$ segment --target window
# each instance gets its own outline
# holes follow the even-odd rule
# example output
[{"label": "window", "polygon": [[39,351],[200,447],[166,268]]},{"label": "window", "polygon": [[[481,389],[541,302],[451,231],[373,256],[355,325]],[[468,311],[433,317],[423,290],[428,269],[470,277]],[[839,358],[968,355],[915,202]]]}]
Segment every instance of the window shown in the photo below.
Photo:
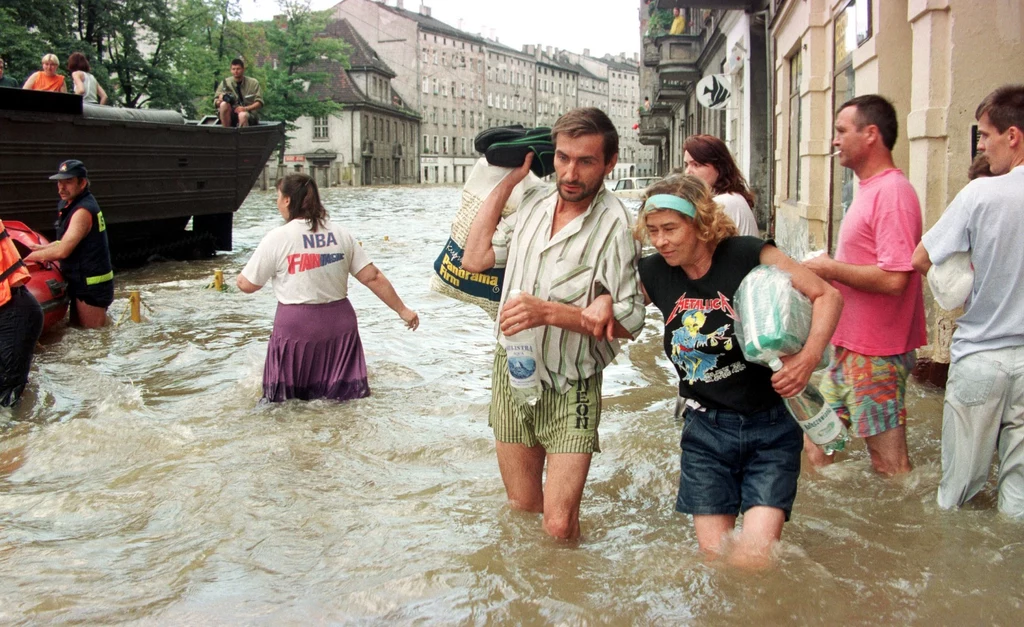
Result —
[{"label": "window", "polygon": [[442,138],[442,153],[447,155],[448,151],[448,137],[446,136]]},{"label": "window", "polygon": [[428,135],[424,134],[422,139],[422,143],[423,151],[425,152],[429,152],[429,139]]},{"label": "window", "polygon": [[[832,111],[835,112],[838,107],[855,96],[855,76],[853,65],[852,52],[871,36],[870,19],[870,3],[865,0],[853,0],[834,19],[834,41],[835,45]],[[838,159],[831,159],[832,187],[831,191],[827,248],[830,253],[834,253],[842,220],[852,201],[855,185],[852,171],[839,165]]]},{"label": "window", "polygon": [[328,133],[329,132],[328,125],[328,117],[325,116],[321,117],[313,117],[313,140],[325,140],[329,138]]},{"label": "window", "polygon": [[425,94],[429,93],[429,78],[425,77],[424,76],[422,83],[422,92]]},{"label": "window", "polygon": [[437,153],[438,151],[438,136],[434,135],[433,138],[433,152]]},{"label": "window", "polygon": [[788,199],[800,201],[801,170],[800,147],[802,115],[801,107],[800,86],[802,75],[802,62],[801,55],[799,51],[789,59],[789,78],[790,82],[789,95],[789,122],[788,161]]}]

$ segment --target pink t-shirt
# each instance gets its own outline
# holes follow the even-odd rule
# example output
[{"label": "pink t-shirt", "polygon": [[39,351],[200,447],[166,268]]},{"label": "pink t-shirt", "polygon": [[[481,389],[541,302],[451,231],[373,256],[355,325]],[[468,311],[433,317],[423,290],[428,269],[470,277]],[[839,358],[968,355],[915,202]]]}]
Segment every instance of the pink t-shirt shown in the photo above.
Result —
[{"label": "pink t-shirt", "polygon": [[856,265],[875,265],[886,271],[910,272],[910,279],[904,292],[895,296],[863,291],[835,282],[844,299],[844,309],[831,343],[865,355],[887,356],[905,353],[926,344],[926,327],[921,276],[912,268],[911,257],[922,236],[922,218],[918,198],[912,186],[899,169],[889,169],[860,182],[858,193],[842,222],[835,260]]}]

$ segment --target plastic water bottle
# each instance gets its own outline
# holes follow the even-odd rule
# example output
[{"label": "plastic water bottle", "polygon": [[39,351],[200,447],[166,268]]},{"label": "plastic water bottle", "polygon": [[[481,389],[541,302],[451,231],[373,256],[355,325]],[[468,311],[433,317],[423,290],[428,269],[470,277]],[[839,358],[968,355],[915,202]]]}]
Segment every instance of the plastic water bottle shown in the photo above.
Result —
[{"label": "plastic water bottle", "polygon": [[[797,395],[783,400],[789,412],[796,420],[801,428],[815,444],[820,445],[827,456],[839,451],[843,451],[849,440],[848,430],[832,408],[824,399],[815,386],[809,384]],[[768,363],[774,372],[783,368],[782,361],[777,358]]]},{"label": "plastic water bottle", "polygon": [[[534,405],[540,397],[542,388],[538,372],[539,362],[537,357],[538,341],[537,328],[520,331],[510,336],[505,336],[504,346],[506,350],[510,384],[512,389],[513,397],[522,404]],[[514,290],[509,294],[510,299],[519,295],[521,290]]]}]

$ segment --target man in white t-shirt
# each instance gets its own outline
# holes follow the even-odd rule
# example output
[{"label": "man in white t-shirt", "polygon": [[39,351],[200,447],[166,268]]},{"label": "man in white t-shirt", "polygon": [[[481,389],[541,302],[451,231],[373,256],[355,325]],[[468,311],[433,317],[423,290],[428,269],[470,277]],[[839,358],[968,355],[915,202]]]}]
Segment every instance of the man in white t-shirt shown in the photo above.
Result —
[{"label": "man in white t-shirt", "polygon": [[922,274],[959,252],[969,252],[974,271],[974,285],[964,313],[958,320],[951,350],[951,364],[944,402],[942,437],[942,475],[936,500],[942,509],[960,506],[979,492],[986,483],[993,453],[999,452],[998,506],[1001,513],[1024,518],[1024,413],[1020,407],[1024,392],[1024,271],[1024,135],[1024,85],[1003,86],[987,96],[977,108],[979,148],[987,156],[993,176],[976,179],[963,188],[914,252],[913,267]]}]

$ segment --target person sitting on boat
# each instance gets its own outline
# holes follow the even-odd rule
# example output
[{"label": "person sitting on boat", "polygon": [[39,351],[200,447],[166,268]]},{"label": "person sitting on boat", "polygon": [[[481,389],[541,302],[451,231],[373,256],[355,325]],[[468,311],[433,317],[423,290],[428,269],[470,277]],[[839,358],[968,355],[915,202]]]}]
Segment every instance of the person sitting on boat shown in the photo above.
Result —
[{"label": "person sitting on boat", "polygon": [[103,105],[107,104],[108,98],[106,93],[92,74],[90,65],[85,55],[79,52],[74,52],[68,58],[67,67],[71,74],[74,85],[74,93],[82,95],[84,103]]},{"label": "person sitting on boat", "polygon": [[70,159],[61,163],[57,173],[49,178],[57,181],[61,201],[58,205],[57,240],[36,248],[26,257],[26,261],[60,261],[61,270],[67,283],[67,292],[72,304],[70,322],[86,328],[97,328],[106,325],[106,310],[113,303],[114,283],[105,221],[102,211],[90,190],[86,167],[80,160]]},{"label": "person sitting on boat", "polygon": [[292,398],[307,400],[322,398],[342,401],[370,395],[365,361],[355,312],[347,296],[349,275],[353,276],[400,316],[409,329],[415,330],[419,323],[418,314],[406,306],[384,274],[378,270],[346,228],[329,221],[314,180],[306,174],[294,173],[281,178],[277,185],[277,209],[286,223],[272,230],[265,236],[236,280],[237,288],[246,293],[253,293],[271,280],[278,305],[263,372],[263,400],[277,403]]},{"label": "person sitting on boat", "polygon": [[21,85],[17,80],[10,76],[5,74],[5,63],[2,57],[0,57],[0,87],[14,88],[16,89],[21,87]]},{"label": "person sitting on boat", "polygon": [[245,69],[244,63],[240,58],[236,58],[231,61],[231,72],[232,76],[221,81],[216,91],[214,103],[217,108],[222,127],[254,125],[258,123],[258,111],[262,108],[264,103],[260,84],[257,80],[244,75]]},{"label": "person sitting on boat", "polygon": [[59,65],[58,57],[51,53],[43,56],[41,62],[43,70],[32,73],[24,83],[23,88],[44,91],[50,91],[63,93],[67,93],[67,89],[65,81],[65,77],[57,72]]},{"label": "person sitting on boat", "polygon": [[27,383],[33,350],[43,328],[43,313],[39,303],[26,286],[30,279],[29,272],[0,219],[0,407],[11,407],[17,402]]}]

